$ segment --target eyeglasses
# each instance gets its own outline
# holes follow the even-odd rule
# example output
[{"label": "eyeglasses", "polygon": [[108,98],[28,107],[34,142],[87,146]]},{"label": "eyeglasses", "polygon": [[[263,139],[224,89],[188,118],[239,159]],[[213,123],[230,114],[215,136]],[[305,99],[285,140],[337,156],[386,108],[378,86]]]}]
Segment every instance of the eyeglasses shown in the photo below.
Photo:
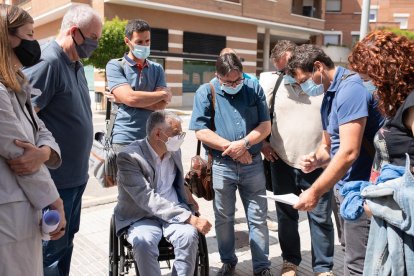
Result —
[{"label": "eyeglasses", "polygon": [[220,77],[218,77],[223,83],[224,86],[230,86],[237,85],[243,82],[245,78],[242,77],[234,81],[222,81],[224,80]]},{"label": "eyeglasses", "polygon": [[186,132],[182,132],[174,136],[178,136],[179,139],[184,139],[185,135],[186,137]]}]

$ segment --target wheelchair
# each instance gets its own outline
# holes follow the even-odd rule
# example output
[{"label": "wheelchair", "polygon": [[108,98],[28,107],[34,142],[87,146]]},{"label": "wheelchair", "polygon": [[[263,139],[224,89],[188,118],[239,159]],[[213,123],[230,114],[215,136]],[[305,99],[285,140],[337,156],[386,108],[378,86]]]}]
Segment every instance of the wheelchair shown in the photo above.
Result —
[{"label": "wheelchair", "polygon": [[[115,276],[128,275],[130,269],[134,268],[136,276],[140,275],[134,258],[132,246],[128,242],[126,239],[126,228],[119,238],[116,234],[115,221],[114,215],[112,215],[110,224],[109,249],[109,276]],[[209,276],[209,264],[207,244],[205,236],[199,233],[199,240],[198,253],[196,259],[196,268],[195,266],[194,276]],[[170,243],[163,237],[158,245],[159,253],[158,262],[166,262],[168,269],[171,269],[171,260],[175,259],[174,253],[174,249],[171,243]],[[146,274],[141,276],[147,276]]]}]

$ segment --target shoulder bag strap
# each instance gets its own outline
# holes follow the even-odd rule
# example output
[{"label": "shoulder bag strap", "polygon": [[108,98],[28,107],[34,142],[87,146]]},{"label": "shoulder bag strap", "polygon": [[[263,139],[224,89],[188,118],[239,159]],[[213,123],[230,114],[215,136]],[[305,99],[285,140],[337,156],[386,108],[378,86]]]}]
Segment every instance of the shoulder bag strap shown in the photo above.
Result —
[{"label": "shoulder bag strap", "polygon": [[275,97],[277,91],[280,86],[281,83],[283,79],[284,73],[281,73],[278,78],[274,87],[272,94],[272,99],[270,104],[270,108],[269,112],[271,117],[271,125],[273,122],[273,115],[274,111]]},{"label": "shoulder bag strap", "polygon": [[[106,138],[108,139],[113,136],[112,135],[115,121],[118,109],[118,107],[115,103],[112,107],[112,102],[107,99],[106,104],[106,118],[105,118],[107,130],[106,133]],[[122,72],[125,76],[124,69],[125,59],[123,58],[117,60],[120,66]],[[105,90],[107,90],[108,92],[106,74],[105,77]]]},{"label": "shoulder bag strap", "polygon": [[[214,118],[215,114],[215,91],[213,85],[210,83],[209,82],[211,92],[212,100],[212,105],[211,122],[212,129],[214,132],[215,128]],[[201,141],[199,140],[197,140],[197,155],[200,155],[201,147]],[[209,159],[211,156],[210,152],[208,155]]]}]

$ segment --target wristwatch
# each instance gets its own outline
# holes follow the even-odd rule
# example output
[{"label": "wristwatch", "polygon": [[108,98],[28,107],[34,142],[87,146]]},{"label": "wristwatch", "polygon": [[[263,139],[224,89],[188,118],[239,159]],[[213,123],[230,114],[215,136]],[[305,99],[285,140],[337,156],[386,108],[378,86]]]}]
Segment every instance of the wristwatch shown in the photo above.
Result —
[{"label": "wristwatch", "polygon": [[246,137],[242,139],[244,140],[244,145],[246,149],[250,149],[251,147],[251,145],[248,139]]}]

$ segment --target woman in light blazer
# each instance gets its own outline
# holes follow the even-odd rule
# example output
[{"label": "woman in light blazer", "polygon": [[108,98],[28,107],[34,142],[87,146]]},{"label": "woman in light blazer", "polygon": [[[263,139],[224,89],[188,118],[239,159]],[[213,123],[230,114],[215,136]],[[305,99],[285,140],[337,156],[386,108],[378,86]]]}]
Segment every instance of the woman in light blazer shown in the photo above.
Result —
[{"label": "woman in light blazer", "polygon": [[42,209],[46,207],[57,210],[60,214],[61,220],[56,230],[50,234],[52,239],[58,239],[63,235],[66,224],[63,207],[63,203],[51,178],[47,167],[56,168],[61,164],[59,148],[52,135],[33,111],[30,100],[30,94],[36,92],[29,84],[20,70],[22,65],[29,66],[38,61],[40,56],[40,46],[33,38],[33,20],[27,12],[15,6],[0,4],[0,275],[33,275],[38,276],[43,275],[42,254],[40,225]]}]

